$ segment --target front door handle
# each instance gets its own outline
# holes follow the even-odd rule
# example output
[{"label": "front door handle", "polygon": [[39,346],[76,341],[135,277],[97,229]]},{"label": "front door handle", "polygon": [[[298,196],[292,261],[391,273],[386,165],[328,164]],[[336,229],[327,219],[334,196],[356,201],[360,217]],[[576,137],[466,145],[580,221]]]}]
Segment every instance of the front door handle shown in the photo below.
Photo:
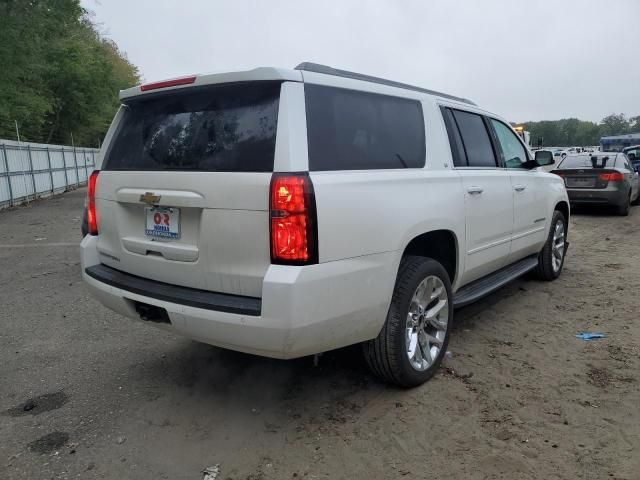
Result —
[{"label": "front door handle", "polygon": [[473,195],[477,195],[482,193],[484,189],[478,186],[471,186],[467,188],[468,193]]},{"label": "front door handle", "polygon": [[526,186],[525,185],[521,185],[519,184],[514,186],[515,191],[520,192],[525,190],[526,188]]}]

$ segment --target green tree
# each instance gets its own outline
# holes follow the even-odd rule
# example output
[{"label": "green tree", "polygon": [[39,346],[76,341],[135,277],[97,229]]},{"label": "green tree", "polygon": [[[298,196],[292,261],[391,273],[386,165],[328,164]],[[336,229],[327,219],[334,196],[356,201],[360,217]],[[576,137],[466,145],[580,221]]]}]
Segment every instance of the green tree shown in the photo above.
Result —
[{"label": "green tree", "polygon": [[118,104],[118,91],[139,82],[138,71],[110,40],[102,38],[78,0],[0,0],[0,17],[3,23],[0,32],[0,138],[15,138],[15,121],[19,126],[23,140],[63,143],[70,143],[72,133],[76,144],[95,145],[104,135]]},{"label": "green tree", "polygon": [[[48,8],[41,4],[17,0],[0,0],[0,17],[3,21],[0,30],[0,100],[0,137],[15,138],[14,122],[28,126],[28,136],[41,130],[45,115],[52,107],[52,98],[47,88],[46,73],[46,63],[42,61],[46,50],[46,43],[51,32],[47,15]],[[42,32],[38,35],[33,35],[33,31]]]},{"label": "green tree", "polygon": [[531,132],[532,145],[537,146],[541,139],[544,146],[579,146],[598,145],[600,137],[600,128],[598,124],[573,118],[551,121],[527,122],[523,124],[526,130]]},{"label": "green tree", "polygon": [[601,135],[600,130],[600,126],[595,123],[586,121],[581,123],[575,138],[575,145],[580,146],[589,146],[598,145]]},{"label": "green tree", "polygon": [[604,118],[602,120],[600,125],[601,129],[601,133],[603,136],[612,135],[617,135],[629,133],[629,123],[624,114],[611,114]]},{"label": "green tree", "polygon": [[571,118],[552,121],[526,122],[522,125],[531,133],[532,145],[537,146],[541,138],[544,146],[585,146],[598,145],[601,136],[640,132],[640,116],[631,117],[628,121],[624,114],[611,114],[598,123]]}]

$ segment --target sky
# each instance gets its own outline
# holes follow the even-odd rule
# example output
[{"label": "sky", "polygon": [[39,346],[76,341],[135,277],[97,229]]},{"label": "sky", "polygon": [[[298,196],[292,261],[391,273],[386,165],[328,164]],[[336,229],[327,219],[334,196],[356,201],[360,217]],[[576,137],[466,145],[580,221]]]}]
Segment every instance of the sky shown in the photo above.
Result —
[{"label": "sky", "polygon": [[80,0],[104,35],[112,39],[140,70],[145,81],[152,81],[200,72],[243,70],[261,66],[292,68],[300,62],[308,61],[412,84],[472,99],[479,105],[514,122],[546,120],[574,117],[597,122],[610,113],[624,113],[628,116],[640,115],[640,0],[326,0],[181,0]]}]

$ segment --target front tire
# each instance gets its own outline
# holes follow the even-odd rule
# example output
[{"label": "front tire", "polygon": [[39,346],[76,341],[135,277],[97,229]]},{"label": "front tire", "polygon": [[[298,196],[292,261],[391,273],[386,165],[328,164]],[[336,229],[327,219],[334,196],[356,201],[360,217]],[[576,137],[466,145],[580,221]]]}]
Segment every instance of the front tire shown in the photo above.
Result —
[{"label": "front tire", "polygon": [[441,264],[430,258],[415,256],[407,256],[402,259],[386,321],[378,337],[363,344],[364,356],[373,373],[384,380],[403,387],[411,387],[419,385],[431,378],[439,366],[446,352],[453,318],[453,298],[449,276]]},{"label": "front tire", "polygon": [[567,222],[562,212],[555,210],[553,214],[550,230],[544,246],[538,257],[538,265],[536,269],[536,274],[539,279],[547,281],[552,281],[560,276],[564,263],[567,244],[566,240]]}]

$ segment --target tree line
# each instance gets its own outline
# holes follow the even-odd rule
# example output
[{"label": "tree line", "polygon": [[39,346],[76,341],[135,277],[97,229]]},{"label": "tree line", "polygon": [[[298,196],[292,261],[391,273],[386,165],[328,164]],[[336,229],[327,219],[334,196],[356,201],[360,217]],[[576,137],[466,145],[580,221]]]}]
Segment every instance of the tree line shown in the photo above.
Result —
[{"label": "tree line", "polygon": [[627,118],[624,114],[611,114],[604,118],[598,123],[573,118],[550,121],[528,122],[521,124],[531,135],[531,145],[535,147],[540,146],[597,146],[602,136],[632,133],[640,133],[640,116]]},{"label": "tree line", "polygon": [[0,0],[0,138],[16,139],[16,127],[23,141],[70,144],[72,139],[76,145],[97,146],[103,137],[118,106],[118,90],[140,83],[139,73],[113,41],[102,36],[78,0]]}]

